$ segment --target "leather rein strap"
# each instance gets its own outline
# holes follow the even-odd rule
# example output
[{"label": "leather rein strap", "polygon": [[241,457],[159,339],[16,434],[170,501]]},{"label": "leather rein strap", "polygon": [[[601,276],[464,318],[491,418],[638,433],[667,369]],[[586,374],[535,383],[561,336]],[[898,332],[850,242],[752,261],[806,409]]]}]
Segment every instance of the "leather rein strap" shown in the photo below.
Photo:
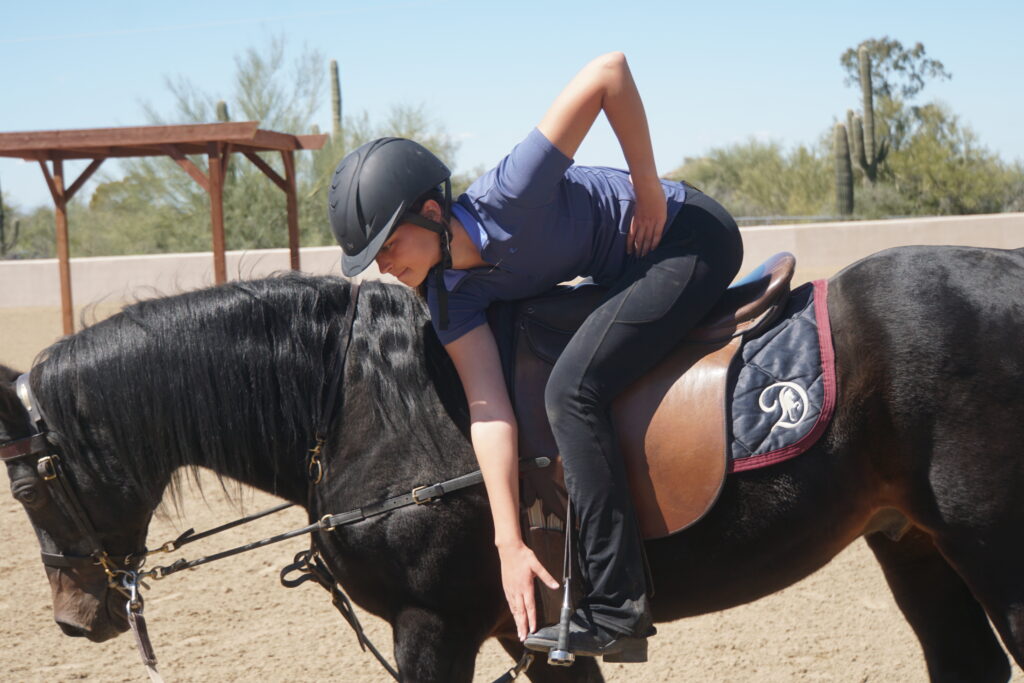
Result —
[{"label": "leather rein strap", "polygon": [[[469,473],[430,485],[416,487],[408,493],[393,497],[362,507],[332,515],[326,515],[316,522],[303,527],[193,560],[180,559],[167,566],[157,566],[139,573],[140,578],[160,579],[178,572],[296,537],[318,531],[329,531],[335,528],[356,523],[408,506],[433,503],[446,494],[480,484],[484,480],[479,469]],[[192,540],[208,536],[216,532],[289,507],[285,504],[215,529],[195,535],[187,532],[177,539],[166,544],[154,552],[171,551]],[[552,462],[546,456],[520,462],[520,471],[547,467]]]}]

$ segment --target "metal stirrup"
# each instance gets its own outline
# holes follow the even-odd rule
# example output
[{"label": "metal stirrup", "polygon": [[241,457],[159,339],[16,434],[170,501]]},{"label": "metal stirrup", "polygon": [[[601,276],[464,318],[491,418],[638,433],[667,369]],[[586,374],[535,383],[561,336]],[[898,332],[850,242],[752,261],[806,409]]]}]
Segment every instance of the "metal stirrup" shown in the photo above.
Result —
[{"label": "metal stirrup", "polygon": [[563,562],[563,600],[560,615],[557,646],[548,652],[548,665],[567,667],[572,665],[575,660],[575,656],[568,646],[570,622],[573,611],[571,596],[572,566],[572,502],[571,497],[567,502],[565,532],[565,548]]}]

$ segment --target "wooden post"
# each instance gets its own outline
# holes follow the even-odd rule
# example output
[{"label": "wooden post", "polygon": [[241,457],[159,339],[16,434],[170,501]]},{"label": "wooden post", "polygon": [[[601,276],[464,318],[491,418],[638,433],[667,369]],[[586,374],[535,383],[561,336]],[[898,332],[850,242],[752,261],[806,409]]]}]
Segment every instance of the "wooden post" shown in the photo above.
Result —
[{"label": "wooden post", "polygon": [[69,256],[68,227],[66,208],[67,198],[65,192],[65,188],[62,159],[56,159],[52,160],[53,168],[52,176],[45,160],[41,159],[38,162],[43,173],[55,205],[56,240],[61,291],[63,334],[70,334],[74,332],[73,309]]},{"label": "wooden post", "polygon": [[284,164],[286,186],[285,190],[286,196],[288,239],[290,255],[291,270],[300,270],[298,206],[296,192],[296,176],[293,150],[281,151]]},{"label": "wooden post", "polygon": [[53,177],[54,185],[57,195],[55,199],[56,233],[61,287],[63,330],[64,334],[70,334],[74,333],[73,303],[71,283],[69,239],[66,200],[64,194],[64,182],[63,161],[56,158],[53,162]]},{"label": "wooden post", "polygon": [[225,245],[223,214],[223,183],[222,162],[220,144],[211,142],[207,145],[209,164],[208,178],[211,216],[212,242],[214,264],[215,284],[222,284],[226,282],[226,268]]}]

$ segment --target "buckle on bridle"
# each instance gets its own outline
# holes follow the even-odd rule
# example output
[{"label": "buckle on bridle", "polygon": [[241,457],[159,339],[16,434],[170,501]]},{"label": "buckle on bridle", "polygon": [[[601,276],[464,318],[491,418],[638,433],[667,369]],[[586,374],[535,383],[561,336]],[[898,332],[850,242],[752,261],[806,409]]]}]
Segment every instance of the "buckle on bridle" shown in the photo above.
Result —
[{"label": "buckle on bridle", "polygon": [[425,485],[413,488],[410,495],[413,502],[418,505],[423,505],[432,502],[437,496],[431,496],[424,498],[420,498],[417,492],[434,487]]},{"label": "buckle on bridle", "polygon": [[324,468],[321,459],[321,453],[324,442],[324,438],[318,436],[316,444],[313,448],[309,450],[309,456],[307,468],[307,475],[310,481],[314,484],[318,484],[323,480]]},{"label": "buckle on bridle", "polygon": [[44,481],[54,481],[58,476],[56,455],[47,455],[38,459],[37,464],[37,471]]}]

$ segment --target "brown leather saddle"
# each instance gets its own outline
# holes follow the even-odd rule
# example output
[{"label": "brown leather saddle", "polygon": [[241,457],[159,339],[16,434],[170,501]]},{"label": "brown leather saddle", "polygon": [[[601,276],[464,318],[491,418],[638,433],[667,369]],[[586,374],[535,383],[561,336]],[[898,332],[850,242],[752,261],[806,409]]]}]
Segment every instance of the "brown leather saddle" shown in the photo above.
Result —
[{"label": "brown leather saddle", "polygon": [[[795,266],[795,256],[785,252],[774,256],[727,290],[716,306],[668,357],[619,396],[613,405],[613,420],[627,470],[632,497],[643,536],[649,539],[670,535],[698,521],[715,502],[723,484],[727,468],[726,392],[729,367],[745,335],[753,335],[774,322],[786,305]],[[525,539],[551,571],[560,572],[567,496],[557,451],[544,406],[544,388],[553,365],[575,331],[600,302],[606,290],[592,285],[559,288],[537,298],[508,304],[489,313],[505,362],[505,373],[518,422],[520,458],[551,457],[556,466],[525,473],[522,488]]]}]

